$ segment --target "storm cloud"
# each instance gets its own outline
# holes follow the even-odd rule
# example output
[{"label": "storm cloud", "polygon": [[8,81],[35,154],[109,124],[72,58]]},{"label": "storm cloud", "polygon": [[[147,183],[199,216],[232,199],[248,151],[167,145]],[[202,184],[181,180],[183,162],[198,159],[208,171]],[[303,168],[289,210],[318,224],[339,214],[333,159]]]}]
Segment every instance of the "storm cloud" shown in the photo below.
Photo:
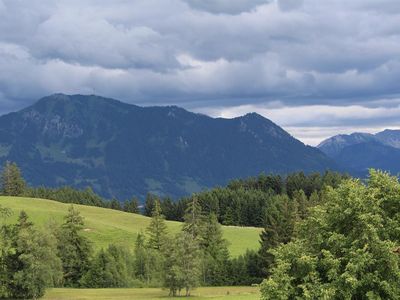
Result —
[{"label": "storm cloud", "polygon": [[0,0],[0,112],[4,113],[24,107],[46,95],[58,92],[73,94],[97,94],[141,105],[153,105],[176,104],[189,109],[213,115],[231,117],[250,111],[256,111],[273,120],[306,142],[314,144],[332,132],[350,132],[354,129],[373,131],[385,127],[393,128],[400,126],[400,5],[398,0],[329,0],[325,1],[311,0],[141,0],[58,0]]}]

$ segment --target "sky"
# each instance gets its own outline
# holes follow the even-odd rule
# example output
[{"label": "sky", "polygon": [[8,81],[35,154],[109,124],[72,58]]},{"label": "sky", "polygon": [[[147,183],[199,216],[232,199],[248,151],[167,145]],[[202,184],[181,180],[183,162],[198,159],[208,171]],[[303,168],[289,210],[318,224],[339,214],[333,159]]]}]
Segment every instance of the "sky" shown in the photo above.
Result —
[{"label": "sky", "polygon": [[251,112],[256,112],[270,119],[307,144],[316,145],[325,138],[339,133],[364,132],[376,132],[386,128],[400,128],[400,4],[398,0],[146,0],[0,0],[0,114],[19,110],[50,94],[56,93],[77,94],[95,94],[139,105],[179,105],[189,110],[217,117],[234,117]]}]

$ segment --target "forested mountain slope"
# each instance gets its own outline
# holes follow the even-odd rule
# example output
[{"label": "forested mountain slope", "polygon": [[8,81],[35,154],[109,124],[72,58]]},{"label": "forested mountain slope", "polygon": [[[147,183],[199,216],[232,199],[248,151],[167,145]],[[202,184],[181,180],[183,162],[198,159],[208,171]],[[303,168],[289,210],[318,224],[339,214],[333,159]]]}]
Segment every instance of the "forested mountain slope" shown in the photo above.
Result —
[{"label": "forested mountain slope", "polygon": [[204,115],[192,113],[176,106],[162,107],[141,107],[120,102],[116,100],[93,96],[56,94],[42,99],[26,109],[0,117],[0,164],[7,160],[14,161],[21,167],[24,176],[31,185],[59,186],[68,185],[80,188],[90,186],[98,193],[106,197],[128,198],[134,195],[142,197],[149,192],[177,197],[218,185],[224,185],[231,179],[257,175],[263,172],[285,174],[292,171],[300,170],[308,172],[335,168],[334,162],[317,149],[303,144],[271,121],[255,113],[232,119],[212,118]]}]

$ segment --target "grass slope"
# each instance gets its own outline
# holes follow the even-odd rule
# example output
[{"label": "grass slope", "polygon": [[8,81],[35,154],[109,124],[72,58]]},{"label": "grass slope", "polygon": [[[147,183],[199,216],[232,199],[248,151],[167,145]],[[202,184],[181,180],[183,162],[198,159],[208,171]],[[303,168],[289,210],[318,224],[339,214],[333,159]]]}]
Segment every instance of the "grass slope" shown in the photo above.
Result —
[{"label": "grass slope", "polygon": [[192,292],[192,297],[188,298],[179,297],[173,298],[165,298],[169,293],[165,290],[152,288],[114,289],[52,289],[48,291],[43,299],[50,300],[68,300],[72,299],[83,300],[89,300],[93,299],[100,300],[118,299],[125,300],[131,299],[138,300],[176,299],[204,300],[206,299],[221,300],[254,300],[260,298],[259,288],[255,287],[205,287],[203,288],[198,288]]},{"label": "grass slope", "polygon": [[[142,215],[127,213],[103,208],[79,205],[74,205],[81,213],[85,220],[85,225],[84,233],[94,244],[97,249],[104,247],[112,243],[127,246],[133,248],[138,233],[145,230],[151,219]],[[66,214],[70,204],[66,204],[50,200],[16,197],[6,197],[2,196],[0,199],[0,205],[12,209],[14,215],[7,221],[14,222],[17,218],[20,210],[25,210],[35,224],[44,225],[51,220],[59,223],[63,222],[63,218]],[[224,236],[230,243],[229,249],[232,256],[237,256],[244,253],[248,249],[257,249],[259,245],[259,237],[260,229],[249,227],[223,226],[223,230]],[[167,221],[168,228],[171,233],[175,233],[179,231],[181,227],[181,222]]]}]

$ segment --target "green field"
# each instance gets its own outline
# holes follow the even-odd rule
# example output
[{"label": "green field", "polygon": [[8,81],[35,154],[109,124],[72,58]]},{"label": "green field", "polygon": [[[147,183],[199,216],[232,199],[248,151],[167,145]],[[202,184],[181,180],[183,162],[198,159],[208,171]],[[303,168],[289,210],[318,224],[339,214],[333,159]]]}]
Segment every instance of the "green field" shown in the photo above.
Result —
[{"label": "green field", "polygon": [[[150,218],[140,215],[103,208],[79,205],[74,205],[81,213],[85,220],[85,225],[84,233],[93,243],[96,249],[102,248],[112,243],[127,246],[133,248],[137,234],[143,230],[144,232],[150,221]],[[63,222],[63,217],[66,213],[70,204],[66,204],[50,200],[16,197],[10,197],[0,196],[0,205],[10,208],[13,212],[12,217],[7,221],[14,222],[17,218],[20,210],[25,210],[34,223],[42,226],[50,221],[59,223]],[[237,256],[243,253],[248,249],[257,249],[259,246],[259,234],[262,229],[249,227],[223,226],[224,237],[230,242],[229,249],[232,256]],[[179,231],[181,227],[181,222],[167,221],[168,228],[171,233],[175,233]]]},{"label": "green field", "polygon": [[[139,300],[174,299],[187,299],[185,297],[168,298],[168,291],[154,288],[136,288],[134,289],[50,289],[48,291],[43,299],[52,300],[95,300],[106,300],[117,299],[126,300],[130,299]],[[199,300],[204,299],[217,300],[221,299],[228,300],[253,300],[260,299],[259,288],[255,287],[206,287],[196,289],[192,292],[192,296],[188,299]]]}]

